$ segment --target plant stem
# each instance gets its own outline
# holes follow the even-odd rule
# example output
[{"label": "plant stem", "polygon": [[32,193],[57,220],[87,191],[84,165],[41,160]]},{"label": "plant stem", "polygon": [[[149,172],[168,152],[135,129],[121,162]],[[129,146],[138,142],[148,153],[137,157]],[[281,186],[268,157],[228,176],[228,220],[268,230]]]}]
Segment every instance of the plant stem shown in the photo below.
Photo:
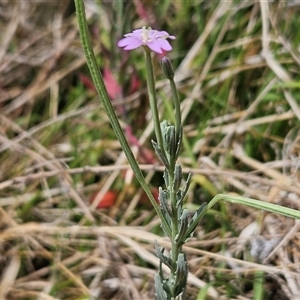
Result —
[{"label": "plant stem", "polygon": [[[181,146],[182,133],[182,131],[181,116],[180,103],[176,86],[174,80],[175,79],[170,79],[170,85],[172,93],[175,109],[175,127],[177,143],[180,143]],[[178,154],[180,149],[177,150]]]},{"label": "plant stem", "polygon": [[[151,54],[150,50],[146,47],[144,47],[145,52],[147,75],[148,88],[149,100],[153,118],[155,131],[156,136],[158,145],[161,149],[165,157],[168,157],[168,167],[166,166],[167,171],[169,175],[169,185],[167,188],[169,192],[170,196],[171,205],[172,213],[172,218],[171,227],[172,234],[169,236],[171,240],[171,257],[173,264],[172,263],[170,278],[172,278],[171,281],[175,282],[177,265],[179,253],[181,252],[181,248],[176,241],[176,237],[179,231],[178,213],[177,202],[177,198],[176,191],[174,191],[174,182],[175,178],[174,173],[176,161],[176,157],[170,155],[166,155],[166,149],[164,149],[164,145],[159,116],[158,111],[154,77],[152,61]],[[174,83],[171,86],[174,98],[176,114],[176,124],[175,128],[176,136],[176,143],[180,146],[182,137],[181,130],[181,117],[180,106],[179,102],[176,88],[173,80],[170,81]],[[173,285],[171,288],[171,295],[172,299],[175,299],[177,285]]]},{"label": "plant stem", "polygon": [[[171,244],[172,242],[171,251],[171,257],[174,264],[171,270],[171,278],[175,278],[176,274],[175,275],[176,269],[176,263],[178,260],[178,256],[181,251],[181,248],[176,241],[176,236],[178,233],[179,229],[178,214],[178,210],[176,206],[177,199],[176,194],[173,188],[174,177],[174,173],[170,173],[172,172],[170,170],[169,176],[170,180],[170,184],[169,188],[172,211],[173,216],[172,219],[172,235]],[[173,291],[172,289],[173,297],[175,294],[175,290],[176,286],[173,286]]]},{"label": "plant stem", "polygon": [[[176,175],[174,174],[175,166],[180,149],[182,141],[182,134],[181,115],[180,104],[177,89],[173,77],[172,78],[168,78],[170,82],[170,85],[172,93],[175,110],[175,128],[177,148],[175,157],[170,154],[170,162],[169,160],[170,167],[168,171],[169,173],[169,179],[170,184],[168,188],[170,194],[170,198],[173,217],[172,218],[172,239],[171,241],[172,245],[171,252],[171,256],[173,263],[173,267],[171,271],[171,277],[175,282],[177,264],[179,255],[182,251],[182,246],[180,246],[176,240],[176,236],[178,235],[179,231],[179,225],[180,211],[182,211],[182,203],[178,207],[177,200],[177,192],[174,188],[174,184],[176,179]],[[177,286],[173,285],[172,296],[175,297],[176,291]]]},{"label": "plant stem", "polygon": [[149,100],[151,110],[154,124],[155,133],[157,140],[158,145],[161,149],[164,155],[165,155],[166,157],[165,152],[160,124],[159,116],[158,112],[156,95],[155,84],[153,70],[152,60],[151,56],[151,52],[148,47],[144,47],[145,53],[146,63],[147,81]]}]

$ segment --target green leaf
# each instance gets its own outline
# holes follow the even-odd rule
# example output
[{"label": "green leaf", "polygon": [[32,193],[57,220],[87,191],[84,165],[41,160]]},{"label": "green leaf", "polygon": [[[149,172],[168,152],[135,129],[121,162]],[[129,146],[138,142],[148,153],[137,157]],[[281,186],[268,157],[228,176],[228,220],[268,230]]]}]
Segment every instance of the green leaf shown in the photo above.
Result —
[{"label": "green leaf", "polygon": [[234,204],[246,205],[255,208],[282,215],[288,217],[298,219],[300,219],[300,211],[292,209],[275,204],[266,202],[259,200],[244,197],[240,196],[235,196],[223,194],[220,194],[216,196],[208,203],[207,208],[207,210],[211,208],[212,206],[220,201],[223,201]]},{"label": "green leaf", "polygon": [[161,282],[161,279],[159,274],[155,274],[154,278],[155,280],[155,288],[156,292],[155,294],[158,300],[167,300],[167,296],[163,288],[163,286]]}]

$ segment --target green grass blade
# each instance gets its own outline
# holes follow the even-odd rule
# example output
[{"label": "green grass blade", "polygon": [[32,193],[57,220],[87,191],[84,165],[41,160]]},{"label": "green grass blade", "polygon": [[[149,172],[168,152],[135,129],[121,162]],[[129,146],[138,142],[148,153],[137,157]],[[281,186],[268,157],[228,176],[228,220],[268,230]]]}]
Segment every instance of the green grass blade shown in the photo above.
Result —
[{"label": "green grass blade", "polygon": [[246,205],[254,208],[264,210],[270,212],[279,214],[284,216],[293,218],[298,219],[300,219],[300,211],[281,206],[276,204],[264,202],[264,201],[249,198],[238,196],[227,195],[223,194],[220,194],[216,196],[208,203],[207,209],[209,209],[219,201],[223,201],[234,204]]}]

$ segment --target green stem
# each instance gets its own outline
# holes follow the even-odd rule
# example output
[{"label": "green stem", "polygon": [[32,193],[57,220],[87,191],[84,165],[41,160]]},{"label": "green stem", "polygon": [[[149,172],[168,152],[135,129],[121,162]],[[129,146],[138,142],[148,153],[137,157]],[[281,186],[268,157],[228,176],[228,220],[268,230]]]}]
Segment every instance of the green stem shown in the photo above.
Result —
[{"label": "green stem", "polygon": [[[169,78],[171,90],[172,92],[175,110],[175,128],[177,148],[176,153],[176,157],[170,156],[170,169],[168,170],[169,174],[170,182],[169,190],[173,217],[172,218],[172,241],[171,256],[174,263],[173,269],[171,271],[171,276],[175,281],[176,273],[176,269],[179,255],[182,251],[182,247],[178,245],[175,239],[179,231],[179,207],[177,207],[177,198],[176,191],[174,191],[174,186],[175,176],[174,171],[176,162],[179,152],[182,141],[182,134],[181,115],[180,104],[178,95],[174,80],[173,78]],[[176,287],[174,284],[172,291],[174,297],[176,293]]]},{"label": "green stem", "polygon": [[264,271],[260,270],[257,270],[254,275],[255,279],[254,282],[253,291],[254,291],[253,295],[253,299],[261,300],[265,298],[264,291]]},{"label": "green stem", "polygon": [[[173,78],[169,78],[171,91],[172,91],[173,100],[175,109],[175,129],[177,148],[175,157],[170,154],[170,170],[169,175],[171,184],[170,187],[171,201],[173,217],[172,220],[172,249],[171,253],[173,262],[178,262],[178,257],[181,252],[182,254],[182,246],[179,246],[175,239],[179,231],[179,220],[180,216],[179,213],[179,209],[182,209],[182,202],[178,208],[177,206],[177,198],[176,191],[174,191],[174,187],[175,175],[174,173],[176,161],[177,160],[182,142],[182,132],[181,115],[180,104],[177,89]],[[176,273],[176,269],[171,271],[171,275],[175,281]],[[175,290],[176,286],[173,286],[173,296],[175,296]],[[176,268],[177,263],[174,267]]]},{"label": "green stem", "polygon": [[153,196],[149,187],[146,182],[142,172],[134,156],[126,139],[122,129],[115,113],[107,92],[102,76],[99,70],[90,40],[88,30],[85,13],[84,5],[82,0],[74,0],[76,8],[79,30],[81,41],[86,58],[89,69],[98,94],[106,112],[116,136],[119,141],[131,167],[134,172],[137,179],[141,185],[148,197],[156,212],[159,216],[162,222],[170,235],[171,235],[171,229],[162,213],[161,212]]},{"label": "green stem", "polygon": [[[181,144],[182,135],[182,131],[181,116],[180,103],[176,86],[174,80],[175,79],[169,79],[170,81],[170,85],[174,102],[175,110],[175,127],[177,143]],[[179,153],[179,148],[177,152]]]},{"label": "green stem", "polygon": [[158,111],[156,95],[155,84],[153,70],[152,60],[151,56],[151,52],[148,47],[144,47],[145,52],[146,64],[147,77],[147,81],[149,100],[151,110],[154,124],[155,133],[157,140],[158,145],[165,156],[165,152],[160,124],[159,116]]},{"label": "green stem", "polygon": [[[173,217],[172,218],[172,223],[171,250],[171,256],[173,263],[173,265],[171,271],[171,278],[175,279],[176,275],[176,268],[177,264],[176,263],[178,260],[178,256],[181,251],[181,249],[175,239],[179,231],[178,212],[178,210],[176,206],[177,198],[176,199],[176,194],[173,188],[174,177],[174,173],[171,173],[172,171],[169,172],[170,184],[169,188],[170,195],[171,205]],[[175,294],[175,290],[176,286],[173,285],[173,290],[172,288],[173,297]]]}]

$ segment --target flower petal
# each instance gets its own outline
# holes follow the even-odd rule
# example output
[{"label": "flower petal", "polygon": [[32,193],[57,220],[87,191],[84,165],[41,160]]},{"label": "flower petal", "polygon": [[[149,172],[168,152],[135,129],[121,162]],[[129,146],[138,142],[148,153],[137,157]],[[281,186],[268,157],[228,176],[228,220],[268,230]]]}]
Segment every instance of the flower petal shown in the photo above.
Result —
[{"label": "flower petal", "polygon": [[146,45],[153,51],[160,54],[164,51],[168,51],[172,50],[172,46],[170,44],[166,39],[175,39],[175,36],[169,35],[167,31],[162,31],[152,30],[149,26],[147,30],[145,26],[141,29],[137,29],[130,33],[124,35],[125,37],[118,42],[118,46],[124,48],[124,50],[131,50],[139,47],[142,45]]},{"label": "flower petal", "polygon": [[142,32],[143,32],[142,29],[137,29],[139,30],[134,30],[133,32],[123,35],[126,37],[132,37],[141,38]]},{"label": "flower petal", "polygon": [[161,54],[163,53],[159,44],[157,40],[153,40],[155,41],[148,42],[147,45],[151,50],[157,53]]},{"label": "flower petal", "polygon": [[166,39],[168,38],[172,39],[176,39],[176,37],[168,34],[166,31],[157,31],[156,36],[156,38],[162,38]]},{"label": "flower petal", "polygon": [[124,50],[131,50],[137,48],[142,45],[142,41],[141,41],[135,37],[127,37],[125,38],[120,40],[117,44],[119,47],[124,47]]},{"label": "flower petal", "polygon": [[157,31],[156,33],[156,37],[162,37],[166,38],[170,36],[169,35],[166,31]]},{"label": "flower petal", "polygon": [[134,29],[132,33],[136,34],[140,34],[145,30],[141,29],[136,29],[135,31]]},{"label": "flower petal", "polygon": [[129,37],[125,37],[127,38],[124,38],[118,41],[117,45],[120,47],[124,47],[131,43],[133,38]]},{"label": "flower petal", "polygon": [[164,39],[158,39],[156,42],[159,44],[160,48],[166,51],[171,51],[172,49],[172,47],[168,41]]}]

